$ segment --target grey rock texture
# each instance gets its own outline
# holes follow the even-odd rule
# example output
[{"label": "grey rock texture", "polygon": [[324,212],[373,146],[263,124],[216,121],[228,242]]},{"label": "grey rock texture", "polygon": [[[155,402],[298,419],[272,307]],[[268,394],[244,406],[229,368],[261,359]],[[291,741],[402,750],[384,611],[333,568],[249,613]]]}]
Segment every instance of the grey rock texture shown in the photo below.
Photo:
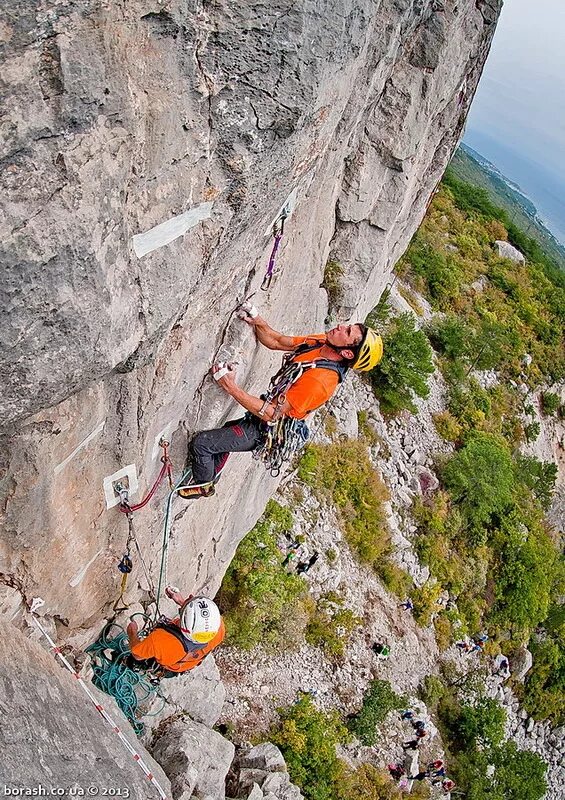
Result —
[{"label": "grey rock texture", "polygon": [[497,240],[495,244],[498,254],[500,257],[509,259],[515,262],[523,264],[525,263],[525,257],[521,252],[507,241]]},{"label": "grey rock texture", "polygon": [[233,745],[216,732],[199,723],[186,719],[172,721],[164,727],[152,751],[153,755],[163,767],[171,782],[173,800],[190,800],[191,797],[214,800],[225,800],[225,779],[233,759],[235,749]]},{"label": "grey rock texture", "polygon": [[[4,535],[0,547],[0,569],[6,584],[27,598],[40,592],[77,647],[85,643],[118,596],[120,575],[115,568],[128,534],[122,514],[105,508],[102,478],[135,463],[141,487],[131,500],[138,501],[159,472],[159,434],[169,436],[178,476],[189,435],[239,412],[205,374],[216,356],[239,360],[239,378],[252,391],[259,391],[278,359],[257,346],[249,330],[233,316],[236,304],[259,287],[272,244],[270,225],[289,196],[295,204],[279,255],[279,270],[270,292],[255,298],[275,327],[295,333],[321,329],[328,302],[320,283],[328,254],[341,261],[345,277],[340,316],[364,315],[377,299],[393,265],[406,246],[457,141],[491,41],[500,2],[409,2],[405,0],[279,0],[268,5],[247,0],[210,5],[191,0],[133,0],[125,5],[96,0],[31,3],[16,17],[8,0],[0,0],[4,7],[2,87],[7,111],[2,134],[3,264],[0,376],[3,382],[0,505]],[[195,507],[175,501],[168,571],[169,579],[191,591],[215,592],[241,536],[253,525],[277,483],[247,456],[232,457],[217,496]],[[165,487],[135,518],[135,531],[153,582],[159,567]],[[126,600],[136,600],[149,581],[136,558]]]},{"label": "grey rock texture", "polygon": [[229,775],[227,785],[230,795],[237,798],[244,798],[251,800],[302,800],[302,794],[299,788],[291,782],[282,753],[275,745],[266,742],[247,750],[243,750],[237,753]]},{"label": "grey rock texture", "polygon": [[525,645],[522,645],[515,653],[510,663],[512,673],[515,680],[519,682],[524,682],[527,674],[531,668],[533,663],[533,658],[531,653]]},{"label": "grey rock texture", "polygon": [[[139,800],[149,800],[160,797],[119,739],[97,711],[71,674],[36,641],[32,641],[10,624],[0,621],[0,708],[3,716],[0,731],[0,772],[3,785],[15,789],[43,786],[48,795],[55,786],[68,792],[71,787],[81,787],[86,794],[88,787],[96,787],[101,797],[104,789],[129,789],[130,797]],[[170,791],[169,782],[159,766],[144,749],[111,699],[93,690],[95,695],[120,727],[168,795]]]}]

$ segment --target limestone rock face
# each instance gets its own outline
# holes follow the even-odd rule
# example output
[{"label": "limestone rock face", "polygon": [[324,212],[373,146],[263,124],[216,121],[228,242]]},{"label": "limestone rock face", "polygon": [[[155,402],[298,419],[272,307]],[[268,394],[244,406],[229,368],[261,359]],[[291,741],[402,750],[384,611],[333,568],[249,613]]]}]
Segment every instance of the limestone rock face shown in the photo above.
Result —
[{"label": "limestone rock face", "polygon": [[[2,721],[0,728],[1,778],[4,785],[12,789],[31,788],[43,785],[48,796],[53,788],[64,789],[67,794],[71,787],[80,787],[86,794],[89,787],[96,787],[101,797],[104,791],[129,789],[131,799],[146,800],[159,796],[125,747],[80,688],[76,680],[38,643],[27,638],[11,625],[0,621],[0,678]],[[121,729],[169,797],[169,782],[159,766],[144,749],[111,699],[91,689]]]},{"label": "limestone rock face", "polygon": [[[3,0],[3,92],[7,100],[2,137],[2,261],[5,266],[0,333],[1,414],[0,496],[3,536],[0,545],[0,572],[11,591],[27,598],[40,592],[64,636],[83,647],[117,598],[121,576],[115,567],[127,540],[126,519],[115,507],[107,510],[102,479],[134,463],[140,484],[130,501],[139,501],[159,472],[159,436],[171,438],[175,475],[180,476],[189,435],[241,412],[206,375],[214,358],[238,360],[238,379],[253,393],[263,389],[279,358],[257,345],[250,329],[233,314],[238,303],[251,294],[274,327],[294,334],[322,330],[328,298],[320,286],[328,255],[340,262],[345,277],[338,315],[363,317],[376,301],[394,265],[416,229],[461,132],[493,34],[501,1],[315,0],[205,4],[191,0],[133,0],[123,5],[104,0],[30,2],[16,17],[8,0]],[[252,527],[277,483],[259,465],[245,455],[231,457],[215,497],[188,506],[174,499],[167,577],[187,591],[214,593],[242,535]],[[167,488],[162,485],[146,508],[134,515],[134,529],[147,569],[136,554],[125,600],[131,602],[158,580]],[[284,205],[290,211],[278,257],[278,269],[269,292],[258,291],[272,245],[271,227]],[[8,613],[18,621],[13,595]]]}]

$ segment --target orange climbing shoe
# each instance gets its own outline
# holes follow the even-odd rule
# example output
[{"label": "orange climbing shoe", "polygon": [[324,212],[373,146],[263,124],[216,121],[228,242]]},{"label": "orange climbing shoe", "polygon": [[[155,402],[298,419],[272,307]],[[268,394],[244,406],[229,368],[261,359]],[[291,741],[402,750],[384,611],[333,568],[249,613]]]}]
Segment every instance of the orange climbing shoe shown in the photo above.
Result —
[{"label": "orange climbing shoe", "polygon": [[179,496],[186,500],[197,499],[201,497],[209,497],[215,495],[215,486],[213,482],[200,485],[188,486],[181,487],[178,491]]}]

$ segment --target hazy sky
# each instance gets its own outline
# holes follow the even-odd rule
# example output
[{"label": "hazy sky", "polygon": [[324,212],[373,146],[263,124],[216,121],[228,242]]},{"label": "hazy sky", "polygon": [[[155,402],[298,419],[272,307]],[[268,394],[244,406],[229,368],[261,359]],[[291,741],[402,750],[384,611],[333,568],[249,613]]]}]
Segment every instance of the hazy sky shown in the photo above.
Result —
[{"label": "hazy sky", "polygon": [[464,141],[494,163],[509,178],[515,180],[532,199],[552,232],[565,242],[565,0],[505,0],[492,47],[469,117]]}]

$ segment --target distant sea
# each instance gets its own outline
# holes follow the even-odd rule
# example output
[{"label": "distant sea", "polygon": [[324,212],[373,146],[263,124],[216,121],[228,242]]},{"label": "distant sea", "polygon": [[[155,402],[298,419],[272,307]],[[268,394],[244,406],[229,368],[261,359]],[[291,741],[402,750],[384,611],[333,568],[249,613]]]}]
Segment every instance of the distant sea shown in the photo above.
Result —
[{"label": "distant sea", "polygon": [[480,131],[470,129],[465,132],[464,142],[495,165],[507,178],[516,183],[537,208],[538,214],[546,226],[561,243],[565,246],[565,186],[550,172],[542,168],[515,151],[506,143],[501,142]]}]

